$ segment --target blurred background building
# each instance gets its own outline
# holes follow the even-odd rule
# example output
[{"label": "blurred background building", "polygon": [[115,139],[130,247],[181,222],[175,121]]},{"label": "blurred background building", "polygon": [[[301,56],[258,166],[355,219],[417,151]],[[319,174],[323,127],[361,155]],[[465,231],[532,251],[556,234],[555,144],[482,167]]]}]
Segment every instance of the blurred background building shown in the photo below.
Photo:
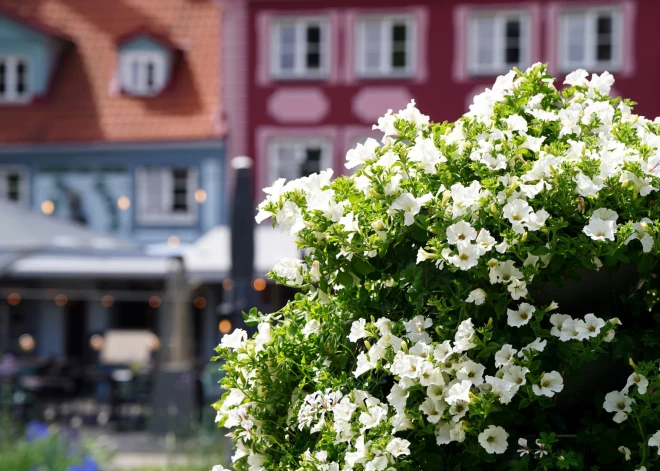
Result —
[{"label": "blurred background building", "polygon": [[[641,102],[638,113],[656,116],[660,101],[654,89],[660,31],[654,25],[660,6],[656,0],[487,1],[293,0],[0,0],[0,352],[11,352],[21,361],[0,363],[0,372],[22,370],[23,387],[31,391],[55,390],[73,397],[116,397],[122,384],[137,384],[138,371],[151,371],[175,335],[185,336],[191,357],[190,382],[217,387],[201,378],[220,336],[241,325],[237,305],[257,304],[265,310],[279,308],[292,294],[265,281],[263,276],[280,256],[296,256],[295,245],[271,228],[245,229],[231,237],[232,207],[251,213],[263,188],[279,177],[293,179],[330,167],[341,175],[346,151],[374,134],[371,127],[389,108],[399,111],[413,98],[436,121],[456,119],[497,75],[543,60],[558,77],[577,68],[616,74],[615,93]],[[234,205],[239,171],[229,164],[240,155],[254,160],[250,170],[241,159],[238,166],[251,176],[255,202],[243,195],[242,205]],[[251,253],[255,255],[241,261],[254,267],[240,271],[241,281],[234,280],[236,253]],[[140,401],[150,403],[152,375],[144,375]],[[189,329],[172,331],[174,311],[184,314]],[[181,260],[185,271],[179,279],[173,276],[172,260]]]}]

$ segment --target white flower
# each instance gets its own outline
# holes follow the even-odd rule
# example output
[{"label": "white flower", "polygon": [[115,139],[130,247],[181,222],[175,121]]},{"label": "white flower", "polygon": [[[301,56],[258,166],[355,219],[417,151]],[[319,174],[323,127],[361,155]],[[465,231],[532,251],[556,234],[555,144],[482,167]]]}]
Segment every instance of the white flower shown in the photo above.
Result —
[{"label": "white flower", "polygon": [[521,233],[525,232],[524,225],[529,219],[532,209],[526,201],[519,199],[514,199],[506,204],[503,208],[503,214],[509,221],[512,225],[513,229],[516,233]]},{"label": "white flower", "polygon": [[507,448],[507,439],[509,435],[502,427],[491,425],[478,435],[478,439],[479,443],[488,453],[493,454],[493,453],[500,454],[504,453]]},{"label": "white flower", "polygon": [[281,258],[276,263],[273,269],[276,275],[286,280],[291,284],[297,286],[301,285],[303,282],[303,272],[304,266],[301,260],[290,258]]},{"label": "white flower", "polygon": [[514,357],[517,352],[517,350],[513,348],[511,344],[504,344],[500,349],[495,355],[495,366],[499,368],[508,365],[513,361]]},{"label": "white flower", "polygon": [[595,95],[592,93],[595,91],[602,95],[609,95],[611,87],[615,81],[613,75],[606,71],[599,75],[594,73],[589,84],[589,91],[588,98],[595,98]]},{"label": "white flower", "polygon": [[430,119],[428,115],[423,115],[416,107],[416,103],[413,98],[408,104],[404,110],[400,110],[396,117],[407,121],[414,125],[417,129],[421,129],[425,125],[429,124]]},{"label": "white flower", "polygon": [[386,114],[378,119],[378,124],[372,126],[372,130],[378,130],[382,131],[384,135],[382,141],[382,142],[386,142],[389,137],[395,137],[399,135],[398,131],[394,125],[396,118],[392,113],[392,109],[389,109]]},{"label": "white flower", "polygon": [[585,86],[589,83],[587,79],[588,75],[587,71],[583,69],[578,69],[566,76],[564,83],[571,86]]},{"label": "white flower", "polygon": [[276,221],[282,232],[288,232],[291,236],[296,234],[306,227],[300,208],[292,201],[286,201],[276,215]]},{"label": "white flower", "polygon": [[648,441],[648,446],[653,446],[658,448],[658,454],[660,457],[660,430],[659,430],[650,437]]},{"label": "white flower", "polygon": [[316,259],[312,264],[310,269],[309,272],[310,278],[312,282],[316,282],[320,281],[321,277],[320,268],[320,262]]},{"label": "white flower", "polygon": [[625,461],[629,461],[631,457],[631,450],[624,446],[619,446],[618,449],[619,452],[623,454],[624,454]]},{"label": "white flower", "polygon": [[407,399],[409,395],[408,391],[397,384],[394,384],[390,392],[387,397],[388,401],[396,411],[403,411],[405,407]]},{"label": "white flower", "polygon": [[519,305],[518,310],[507,309],[507,317],[508,315],[507,323],[509,326],[516,327],[520,327],[527,324],[532,319],[533,315],[536,310],[534,306],[524,302]]},{"label": "white flower", "polygon": [[615,241],[616,223],[596,218],[591,218],[588,225],[583,228],[583,232],[594,240],[598,240],[602,241],[606,240]]},{"label": "white flower", "polygon": [[368,353],[363,352],[358,355],[357,360],[357,364],[356,369],[353,373],[355,377],[359,377],[366,372],[377,367],[377,360],[373,360],[369,357]]},{"label": "white flower", "polygon": [[449,257],[448,261],[455,266],[463,270],[467,270],[477,265],[479,256],[479,252],[476,245],[466,241],[460,241],[456,247],[458,253]]},{"label": "white flower", "polygon": [[507,288],[510,293],[513,300],[517,300],[526,296],[528,292],[526,288],[526,282],[515,278],[512,279]]},{"label": "white flower", "polygon": [[436,431],[436,441],[438,445],[443,445],[448,444],[454,441],[461,442],[465,441],[465,434],[462,422],[455,423],[450,422],[439,425]]},{"label": "white flower", "polygon": [[392,456],[397,457],[401,455],[409,455],[410,453],[409,447],[411,443],[407,440],[399,438],[393,438],[386,447],[386,451],[390,453]]},{"label": "white flower", "polygon": [[628,391],[628,390],[632,385],[636,385],[638,389],[638,393],[643,396],[647,391],[649,383],[648,379],[639,373],[635,372],[628,377],[626,385],[624,390]]},{"label": "white flower", "polygon": [[427,416],[427,420],[431,423],[437,423],[440,421],[444,407],[440,406],[440,402],[430,397],[427,397],[418,408]]},{"label": "white flower", "polygon": [[474,386],[478,386],[484,382],[483,375],[486,367],[482,365],[471,360],[467,360],[461,364],[460,368],[456,371],[456,378],[459,380],[467,380],[471,382]]},{"label": "white flower", "polygon": [[388,212],[393,215],[396,212],[400,211],[404,212],[404,223],[407,227],[414,223],[414,218],[420,211],[422,207],[432,199],[432,195],[430,194],[423,195],[422,197],[417,198],[413,195],[409,193],[402,193],[392,204]]},{"label": "white flower", "polygon": [[358,340],[367,336],[368,336],[368,332],[365,328],[366,324],[366,320],[362,318],[353,322],[351,326],[350,332],[348,336],[349,340],[354,343]]},{"label": "white flower", "polygon": [[497,241],[490,235],[489,231],[485,229],[481,229],[475,241],[479,254],[482,255],[491,250]]},{"label": "white flower", "polygon": [[239,349],[244,347],[247,339],[247,332],[242,329],[236,329],[230,334],[225,334],[222,338],[220,344],[220,348],[229,348],[233,350]]},{"label": "white flower", "polygon": [[563,390],[563,379],[560,374],[556,371],[551,371],[542,375],[539,385],[534,384],[532,387],[534,393],[538,396],[543,396],[552,397]]},{"label": "white flower", "polygon": [[517,450],[521,457],[527,454],[529,454],[529,448],[527,443],[527,439],[521,438],[518,440],[518,444],[521,448]]},{"label": "white flower", "polygon": [[321,324],[318,320],[314,319],[310,319],[305,325],[301,331],[306,338],[310,336],[309,335],[318,333],[321,329]]},{"label": "white flower", "polygon": [[357,219],[353,212],[349,212],[349,213],[339,219],[338,224],[343,227],[343,230],[350,233],[359,231],[359,227]]},{"label": "white flower", "polygon": [[517,391],[517,386],[513,383],[505,379],[491,376],[486,376],[485,381],[491,388],[492,393],[499,397],[500,403],[505,404],[509,404]]},{"label": "white flower", "polygon": [[368,138],[364,144],[358,143],[355,149],[352,149],[347,152],[347,160],[345,167],[349,169],[353,168],[359,165],[363,165],[367,162],[376,158],[375,150],[380,147],[380,146],[376,140],[372,138]]},{"label": "white flower", "polygon": [[449,388],[445,399],[447,403],[451,405],[458,401],[462,401],[468,403],[471,401],[469,393],[473,382],[467,380],[463,380],[458,382]]},{"label": "white flower", "polygon": [[490,280],[491,284],[500,283],[510,283],[514,279],[522,279],[523,275],[521,271],[515,267],[514,262],[510,260],[504,262],[496,262],[497,264],[490,269]]},{"label": "white flower", "polygon": [[431,337],[424,331],[433,326],[433,322],[431,318],[426,318],[420,315],[419,315],[406,322],[405,326],[408,338],[415,343],[419,342],[423,342],[427,344],[431,344]]},{"label": "white flower", "polygon": [[520,358],[524,357],[526,352],[531,352],[535,351],[541,353],[539,352],[543,352],[547,344],[547,341],[540,338],[536,338],[533,342],[522,348],[518,355]]},{"label": "white flower", "polygon": [[478,288],[470,292],[467,298],[466,297],[466,302],[470,303],[474,303],[476,305],[481,305],[485,302],[486,296],[486,292],[482,289]]},{"label": "white flower", "polygon": [[502,368],[503,377],[502,378],[507,381],[513,383],[515,388],[525,385],[527,381],[526,378],[527,373],[529,373],[529,369],[525,367],[520,366],[511,364]]},{"label": "white flower", "polygon": [[418,162],[426,173],[430,174],[434,174],[437,172],[436,165],[447,160],[446,159],[435,145],[433,139],[427,138],[418,138],[414,146],[409,150],[408,157],[410,160]]},{"label": "white flower", "polygon": [[255,338],[255,349],[257,352],[263,349],[266,344],[270,343],[272,339],[271,332],[271,325],[266,322],[258,324],[258,333]]},{"label": "white flower", "polygon": [[452,421],[457,422],[461,420],[467,413],[469,408],[467,404],[462,401],[458,401],[453,404],[449,407],[449,412],[452,416]]},{"label": "white flower", "polygon": [[461,241],[471,241],[477,238],[477,231],[468,223],[464,221],[460,221],[456,223],[449,226],[446,230],[446,234],[448,243],[453,245],[457,244]]},{"label": "white flower", "polygon": [[475,347],[473,341],[475,333],[474,327],[470,318],[460,323],[455,336],[455,344],[453,350],[459,353],[470,349]]},{"label": "white flower", "polygon": [[[550,332],[551,335],[562,338],[564,337],[563,324],[568,321],[572,321],[571,316],[563,314],[555,313],[550,316],[550,322],[553,326]],[[565,341],[569,339],[563,340]]]},{"label": "white flower", "polygon": [[653,237],[650,233],[649,226],[653,222],[647,218],[642,218],[640,222],[636,223],[633,223],[633,228],[635,232],[626,239],[625,244],[628,245],[631,241],[635,240],[639,240],[641,242],[644,254],[651,251],[653,247],[655,242]]},{"label": "white flower", "polygon": [[479,207],[478,201],[481,196],[481,192],[482,188],[480,182],[475,180],[469,186],[465,187],[461,183],[457,183],[451,186],[450,191],[451,197],[453,201],[452,210],[452,215],[456,218],[462,216],[469,210],[473,210]]},{"label": "white flower", "polygon": [[514,131],[518,131],[522,133],[527,133],[528,128],[526,119],[519,115],[515,114],[501,120],[506,123],[509,130]]},{"label": "white flower", "polygon": [[221,465],[216,465],[210,470],[213,471],[229,471]]},{"label": "white flower", "polygon": [[632,411],[631,404],[635,402],[635,401],[627,396],[624,391],[613,391],[606,394],[603,406],[606,411],[615,413],[613,420],[617,423],[621,423],[627,419],[627,413]]},{"label": "white flower", "polygon": [[593,314],[586,314],[583,322],[576,324],[575,328],[580,335],[583,339],[597,337],[600,331],[607,323],[602,319],[597,317]]}]

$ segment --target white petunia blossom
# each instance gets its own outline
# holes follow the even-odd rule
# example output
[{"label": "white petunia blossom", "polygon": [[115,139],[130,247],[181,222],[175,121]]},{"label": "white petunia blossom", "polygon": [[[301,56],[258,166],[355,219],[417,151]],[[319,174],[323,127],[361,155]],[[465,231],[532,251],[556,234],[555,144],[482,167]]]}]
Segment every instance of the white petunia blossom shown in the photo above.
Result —
[{"label": "white petunia blossom", "polygon": [[621,423],[627,419],[627,414],[632,411],[631,406],[635,401],[627,396],[624,391],[613,391],[606,394],[604,403],[603,404],[603,408],[608,412],[615,412],[613,419],[616,423]]},{"label": "white petunia blossom", "polygon": [[544,373],[538,385],[536,384],[532,385],[533,392],[538,396],[542,396],[552,397],[563,390],[563,379],[557,371],[553,371],[548,373]]},{"label": "white petunia blossom", "polygon": [[490,454],[501,454],[505,452],[508,446],[507,442],[508,434],[503,427],[489,425],[484,431],[479,434],[478,439],[480,445]]},{"label": "white petunia blossom", "polygon": [[518,310],[507,309],[508,325],[514,327],[520,327],[529,323],[532,318],[535,311],[536,311],[535,307],[527,303],[520,303]]},{"label": "white petunia blossom", "polygon": [[472,291],[471,291],[466,299],[466,302],[470,303],[474,303],[476,305],[481,305],[485,302],[486,298],[486,292],[482,289],[476,289]]},{"label": "white petunia blossom", "polygon": [[286,280],[296,287],[303,284],[303,276],[304,266],[301,260],[290,258],[281,258],[276,263],[273,270],[276,275]]},{"label": "white petunia blossom", "polygon": [[453,245],[457,244],[461,241],[471,241],[476,239],[477,235],[477,231],[468,223],[464,221],[460,221],[456,223],[449,226],[446,230],[446,234],[448,243]]},{"label": "white petunia blossom", "polygon": [[636,372],[634,372],[628,377],[626,385],[624,389],[627,392],[631,386],[636,385],[638,393],[642,395],[646,394],[649,383],[648,379],[641,374]]},{"label": "white petunia blossom", "polygon": [[403,455],[409,455],[410,451],[409,447],[411,443],[407,440],[399,438],[393,438],[386,447],[386,451],[392,455],[392,456],[397,457]]},{"label": "white petunia blossom", "polygon": [[422,207],[432,199],[432,195],[428,194],[418,198],[409,193],[402,193],[392,204],[388,212],[392,215],[398,212],[404,212],[404,223],[407,227],[414,223],[414,218],[420,211]]},{"label": "white petunia blossom", "polygon": [[648,446],[658,448],[658,454],[660,457],[660,430],[659,430],[653,434],[649,439],[647,443]]}]

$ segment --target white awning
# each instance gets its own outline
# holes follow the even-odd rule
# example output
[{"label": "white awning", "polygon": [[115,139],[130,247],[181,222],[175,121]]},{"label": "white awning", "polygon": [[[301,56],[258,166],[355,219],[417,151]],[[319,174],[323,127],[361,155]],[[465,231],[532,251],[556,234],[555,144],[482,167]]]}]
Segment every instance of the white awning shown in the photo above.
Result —
[{"label": "white awning", "polygon": [[[144,255],[127,256],[118,254],[100,255],[79,254],[57,255],[36,254],[27,256],[14,262],[9,270],[11,276],[26,277],[87,277],[137,279],[156,279],[165,277],[168,269],[168,258],[172,256],[183,256],[188,277],[191,281],[210,282],[218,282],[230,276],[231,268],[230,241],[230,229],[226,226],[218,226],[209,231],[194,244],[171,248],[160,246],[147,247]],[[255,276],[263,276],[272,269],[278,259],[285,257],[296,258],[300,256],[294,241],[287,235],[268,226],[258,226],[255,232]]]}]

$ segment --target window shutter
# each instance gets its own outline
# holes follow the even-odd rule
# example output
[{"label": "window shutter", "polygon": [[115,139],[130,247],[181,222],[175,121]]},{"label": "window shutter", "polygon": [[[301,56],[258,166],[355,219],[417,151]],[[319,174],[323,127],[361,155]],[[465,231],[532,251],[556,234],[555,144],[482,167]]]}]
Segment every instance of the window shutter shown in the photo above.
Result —
[{"label": "window shutter", "polygon": [[474,39],[475,43],[473,54],[475,64],[479,67],[487,68],[495,66],[496,54],[496,22],[494,17],[476,17],[472,23],[473,27],[471,34]]},{"label": "window shutter", "polygon": [[587,28],[587,18],[585,14],[581,13],[575,13],[573,14],[567,14],[564,18],[565,56],[569,64],[584,64],[586,61]]}]

